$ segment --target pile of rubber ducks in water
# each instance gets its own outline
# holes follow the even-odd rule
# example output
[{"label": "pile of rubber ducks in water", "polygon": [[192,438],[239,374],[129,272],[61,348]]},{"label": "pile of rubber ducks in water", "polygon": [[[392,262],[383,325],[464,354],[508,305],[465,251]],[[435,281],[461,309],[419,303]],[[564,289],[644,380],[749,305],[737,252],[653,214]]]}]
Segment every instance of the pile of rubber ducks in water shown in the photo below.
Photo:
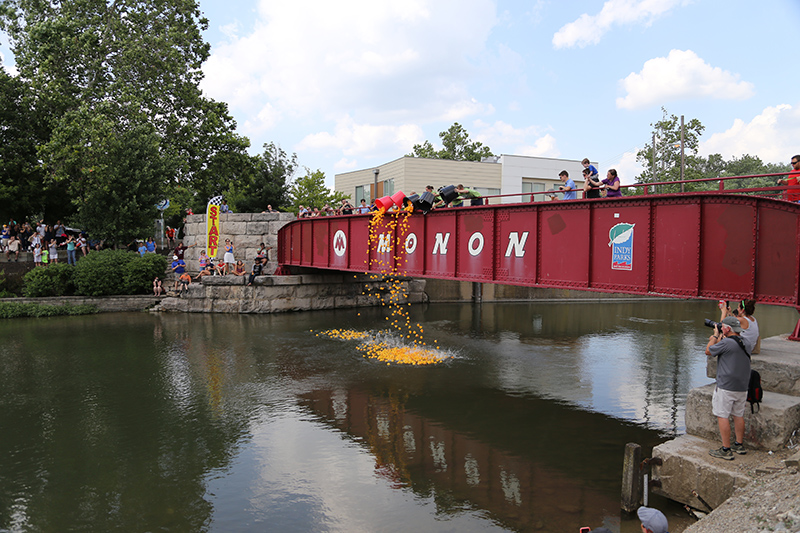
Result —
[{"label": "pile of rubber ducks in water", "polygon": [[404,345],[384,336],[384,340],[375,340],[374,335],[369,333],[346,329],[335,329],[324,331],[316,334],[340,340],[368,340],[358,346],[357,350],[361,352],[363,357],[376,360],[389,365],[393,364],[410,365],[425,365],[438,364],[452,357],[443,354],[438,350],[416,345]]}]

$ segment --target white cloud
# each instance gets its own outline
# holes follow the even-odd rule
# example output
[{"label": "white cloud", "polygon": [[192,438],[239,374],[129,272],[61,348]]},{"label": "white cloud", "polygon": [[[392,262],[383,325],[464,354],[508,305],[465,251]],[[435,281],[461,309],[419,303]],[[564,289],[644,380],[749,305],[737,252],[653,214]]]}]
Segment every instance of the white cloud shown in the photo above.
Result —
[{"label": "white cloud", "polygon": [[635,178],[643,172],[644,168],[636,159],[636,154],[640,148],[638,147],[630,151],[623,153],[620,157],[607,162],[603,162],[599,170],[602,178],[604,178],[607,171],[612,168],[616,170],[622,184],[631,184],[635,183]]},{"label": "white cloud", "polygon": [[17,68],[15,64],[6,61],[6,58],[2,50],[0,50],[0,68],[2,68],[10,75],[16,77],[19,73]]},{"label": "white cloud", "polygon": [[260,0],[253,29],[244,35],[237,35],[240,27],[233,25],[224,28],[227,41],[214,45],[211,56],[204,66],[203,90],[213,98],[228,102],[235,114],[253,116],[268,102],[275,112],[269,115],[285,121],[306,117],[334,120],[347,112],[363,122],[420,121],[442,115],[462,118],[470,114],[492,112],[489,106],[473,103],[466,85],[478,71],[475,61],[484,53],[485,43],[496,20],[494,0],[343,0],[339,2],[279,2]]},{"label": "white cloud", "polygon": [[556,157],[560,155],[555,138],[548,133],[542,136],[543,128],[536,126],[531,126],[523,128],[516,128],[502,121],[497,121],[491,124],[478,120],[473,123],[476,131],[472,137],[490,147],[495,154],[508,153],[531,156]]},{"label": "white cloud", "polygon": [[786,163],[790,157],[800,152],[798,141],[800,137],[800,103],[793,105],[783,104],[766,108],[749,122],[737,118],[728,130],[714,134],[699,145],[699,153],[706,156],[713,153],[720,153],[724,159],[729,159],[747,154],[760,157],[763,162]]},{"label": "white cloud", "polygon": [[318,151],[333,150],[339,151],[346,156],[354,156],[365,155],[376,156],[410,152],[411,148],[414,144],[422,142],[424,135],[422,130],[419,126],[408,124],[398,126],[382,125],[357,124],[351,117],[347,116],[338,121],[333,133],[323,132],[308,135],[297,145],[297,150],[314,150]]},{"label": "white cloud", "polygon": [[632,73],[619,82],[628,95],[616,100],[616,107],[626,109],[638,109],[680,99],[708,98],[742,100],[749,98],[754,95],[753,84],[739,80],[739,75],[724,71],[718,67],[712,67],[691,50],[672,50],[667,57],[660,57],[648,60],[644,65],[640,73]]},{"label": "white cloud", "polygon": [[578,19],[563,26],[553,36],[552,43],[556,49],[578,46],[582,48],[590,44],[597,44],[606,32],[616,25],[624,25],[643,24],[647,27],[657,18],[676,7],[690,3],[686,0],[607,0],[600,12],[595,15],[582,14]]}]

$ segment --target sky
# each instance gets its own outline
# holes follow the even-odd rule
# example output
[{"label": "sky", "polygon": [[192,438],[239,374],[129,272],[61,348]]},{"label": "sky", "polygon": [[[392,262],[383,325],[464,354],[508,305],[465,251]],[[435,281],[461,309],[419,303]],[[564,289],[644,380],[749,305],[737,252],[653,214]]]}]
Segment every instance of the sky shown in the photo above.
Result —
[{"label": "sky", "polygon": [[[210,26],[203,36],[212,47],[201,88],[208,97],[227,102],[241,134],[251,139],[251,153],[260,153],[264,143],[273,142],[297,156],[299,165],[325,172],[327,186],[333,187],[335,174],[378,166],[411,153],[413,145],[428,140],[440,148],[439,134],[456,122],[496,153],[597,161],[601,174],[615,167],[624,183],[632,183],[641,169],[635,154],[651,139],[651,125],[662,118],[662,106],[670,114],[699,119],[706,129],[701,138],[700,155],[719,153],[726,159],[751,154],[766,162],[785,163],[800,150],[800,0],[607,0],[340,0],[336,2],[316,0],[200,0],[200,7]],[[0,59],[13,73],[13,60],[5,39],[0,39]]]}]

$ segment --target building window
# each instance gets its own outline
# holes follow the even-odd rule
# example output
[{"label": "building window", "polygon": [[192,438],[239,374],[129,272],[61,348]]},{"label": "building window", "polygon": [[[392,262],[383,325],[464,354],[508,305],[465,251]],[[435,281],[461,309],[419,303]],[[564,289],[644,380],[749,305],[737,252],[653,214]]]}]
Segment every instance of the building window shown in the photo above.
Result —
[{"label": "building window", "polygon": [[[522,192],[525,194],[529,194],[535,192],[541,192],[545,191],[545,184],[536,182],[526,181],[522,181]],[[533,201],[542,201],[547,200],[550,198],[546,195],[538,194],[534,196]],[[531,199],[523,197],[521,201],[527,201]]]},{"label": "building window", "polygon": [[394,179],[392,178],[393,179],[384,180],[383,185],[383,192],[384,196],[390,196],[394,194]]},{"label": "building window", "polygon": [[361,200],[364,199],[369,205],[370,199],[365,194],[364,185],[355,187],[354,205],[359,205]]}]

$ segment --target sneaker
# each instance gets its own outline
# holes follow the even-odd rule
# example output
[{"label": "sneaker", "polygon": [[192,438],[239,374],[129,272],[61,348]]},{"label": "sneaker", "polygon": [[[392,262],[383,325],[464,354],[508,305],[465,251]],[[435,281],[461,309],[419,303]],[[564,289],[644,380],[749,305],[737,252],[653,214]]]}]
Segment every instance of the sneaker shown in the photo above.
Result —
[{"label": "sneaker", "polygon": [[728,460],[733,460],[734,458],[733,453],[731,449],[725,450],[721,447],[718,449],[713,449],[708,452],[713,457]]},{"label": "sneaker", "polygon": [[731,450],[736,453],[742,455],[746,454],[747,452],[748,451],[744,448],[743,444],[739,444],[734,442],[731,446]]}]

